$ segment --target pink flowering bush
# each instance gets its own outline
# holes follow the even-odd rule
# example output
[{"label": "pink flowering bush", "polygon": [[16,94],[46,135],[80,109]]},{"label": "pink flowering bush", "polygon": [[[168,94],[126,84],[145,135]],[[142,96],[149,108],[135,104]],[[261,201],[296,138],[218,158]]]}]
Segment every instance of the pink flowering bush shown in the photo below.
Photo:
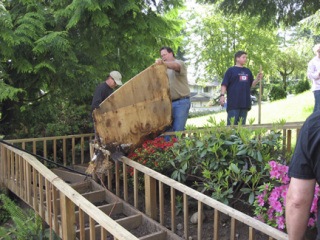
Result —
[{"label": "pink flowering bush", "polygon": [[[290,180],[288,176],[288,166],[283,165],[274,161],[270,161],[266,168],[269,169],[270,178],[270,182],[266,183],[259,187],[259,193],[254,201],[255,215],[257,219],[281,230],[285,230],[285,206],[286,196]],[[316,185],[315,190],[314,197],[310,211],[310,217],[308,225],[310,227],[314,227],[317,219],[317,205],[319,189],[319,185]]]}]

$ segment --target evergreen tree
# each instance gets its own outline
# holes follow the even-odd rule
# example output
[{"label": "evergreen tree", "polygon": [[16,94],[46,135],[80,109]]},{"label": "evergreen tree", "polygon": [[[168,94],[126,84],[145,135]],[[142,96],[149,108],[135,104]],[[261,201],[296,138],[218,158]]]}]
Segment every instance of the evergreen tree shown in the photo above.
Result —
[{"label": "evergreen tree", "polygon": [[260,25],[265,25],[271,23],[277,25],[281,23],[285,23],[287,25],[295,25],[301,20],[314,14],[320,9],[320,0],[261,0],[263,1],[251,0],[242,1],[234,0],[196,0],[200,3],[211,3],[218,4],[220,9],[224,11],[225,14],[243,14],[247,15],[251,17],[258,16],[260,17]]},{"label": "evergreen tree", "polygon": [[182,6],[182,0],[164,0],[157,3],[152,0],[90,0],[76,0],[72,1],[58,0],[49,1],[27,0],[13,0],[0,2],[0,60],[0,110],[0,134],[23,137],[30,136],[68,134],[87,132],[92,130],[89,114],[92,95],[93,90],[98,83],[104,80],[111,70],[117,70],[121,72],[125,82],[153,63],[158,54],[159,48],[163,45],[179,46],[179,34],[182,24],[177,18],[178,12],[177,8]]}]

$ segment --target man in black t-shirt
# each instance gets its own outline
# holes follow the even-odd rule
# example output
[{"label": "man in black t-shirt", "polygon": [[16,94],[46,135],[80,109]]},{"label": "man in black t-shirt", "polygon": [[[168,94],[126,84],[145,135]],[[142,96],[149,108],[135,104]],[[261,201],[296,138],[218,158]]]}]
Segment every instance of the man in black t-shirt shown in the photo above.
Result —
[{"label": "man in black t-shirt", "polygon": [[115,87],[122,85],[122,78],[121,74],[117,71],[112,71],[110,73],[105,81],[105,82],[100,83],[96,88],[93,97],[91,107],[91,113],[94,109],[99,108],[99,106],[108,96],[112,94]]},{"label": "man in black t-shirt", "polygon": [[261,80],[264,75],[260,71],[255,80],[254,79],[252,73],[248,68],[244,67],[246,63],[247,59],[247,53],[243,51],[238,51],[235,55],[235,66],[229,68],[226,72],[224,76],[223,81],[221,85],[221,89],[220,102],[221,106],[224,106],[226,102],[225,97],[226,92],[227,94],[227,111],[228,115],[227,120],[227,124],[230,125],[231,123],[231,118],[234,118],[234,124],[237,125],[242,118],[242,124],[246,123],[247,112],[251,109],[251,100],[250,91],[251,87],[253,87]]},{"label": "man in black t-shirt", "polygon": [[[91,105],[91,117],[94,110],[94,109],[99,108],[99,106],[107,97],[111,95],[116,87],[122,85],[122,78],[121,74],[117,71],[112,71],[108,76],[105,81],[105,82],[100,83],[96,88],[93,97]],[[95,139],[98,139],[95,129],[94,128],[95,134]]]},{"label": "man in black t-shirt", "polygon": [[[301,129],[294,153],[289,166],[289,176],[291,178],[286,198],[286,223],[288,235],[290,240],[300,240],[304,239],[304,235],[307,227],[310,216],[310,209],[314,196],[315,183],[320,183],[320,110],[310,115],[303,125]],[[317,227],[319,233],[320,225],[319,207],[318,208],[318,214]],[[320,235],[318,233],[317,240],[320,240]]]}]

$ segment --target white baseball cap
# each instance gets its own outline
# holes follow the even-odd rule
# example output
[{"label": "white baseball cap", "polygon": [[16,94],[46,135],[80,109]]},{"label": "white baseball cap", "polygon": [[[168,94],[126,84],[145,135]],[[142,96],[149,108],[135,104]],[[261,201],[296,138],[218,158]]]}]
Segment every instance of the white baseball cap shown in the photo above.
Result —
[{"label": "white baseball cap", "polygon": [[122,75],[117,71],[111,71],[109,75],[113,78],[117,85],[121,85],[123,84],[122,81]]}]

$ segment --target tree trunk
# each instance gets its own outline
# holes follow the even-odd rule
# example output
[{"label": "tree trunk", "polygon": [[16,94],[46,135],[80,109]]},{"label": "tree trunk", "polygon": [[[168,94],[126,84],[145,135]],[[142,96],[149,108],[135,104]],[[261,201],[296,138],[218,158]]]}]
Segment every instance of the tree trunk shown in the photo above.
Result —
[{"label": "tree trunk", "polygon": [[287,89],[287,84],[286,80],[288,75],[287,74],[283,74],[282,77],[284,90],[286,91]]}]

